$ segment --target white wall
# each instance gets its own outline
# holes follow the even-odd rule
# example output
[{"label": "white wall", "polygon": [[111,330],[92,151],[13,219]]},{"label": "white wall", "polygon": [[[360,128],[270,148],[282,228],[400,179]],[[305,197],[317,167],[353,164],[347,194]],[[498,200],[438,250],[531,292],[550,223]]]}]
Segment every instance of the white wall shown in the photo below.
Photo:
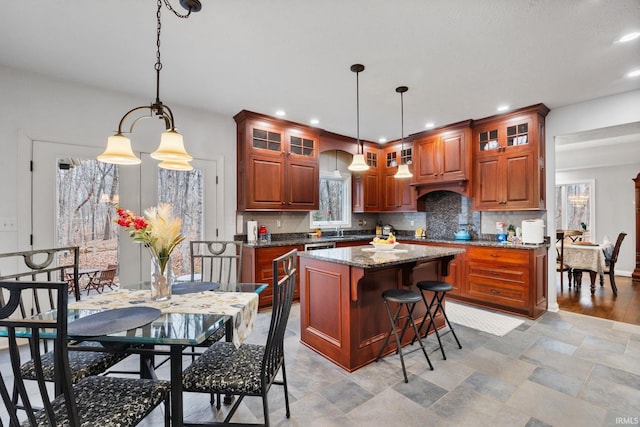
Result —
[{"label": "white wall", "polygon": [[[0,218],[17,218],[19,232],[0,231],[0,251],[8,252],[23,248],[28,238],[28,218],[19,216],[29,204],[28,193],[19,192],[20,184],[28,170],[28,164],[18,164],[19,152],[25,149],[18,144],[28,144],[29,140],[39,140],[102,147],[106,146],[106,138],[117,130],[118,122],[124,113],[133,107],[150,104],[155,98],[155,89],[150,81],[149,98],[143,99],[72,84],[0,66],[0,145],[2,152],[0,159],[0,180],[5,185],[0,185]],[[195,158],[208,159],[221,158],[224,165],[224,175],[221,179],[224,195],[224,222],[221,232],[223,238],[232,238],[235,229],[236,187],[236,141],[235,123],[232,118],[176,105],[165,99],[172,109],[176,120],[176,126],[184,136],[186,148]],[[138,125],[131,137],[134,151],[152,152],[156,147],[164,125],[148,120]]]},{"label": "white wall", "polygon": [[[555,169],[556,159],[554,137],[564,136],[586,131],[631,123],[640,121],[640,90],[592,100],[551,110],[546,119],[546,137],[547,195],[555,195]],[[610,171],[598,169],[570,172],[585,178],[596,178],[596,187],[598,232],[600,240],[604,233],[617,236],[619,223],[628,234],[623,245],[625,253],[621,253],[616,270],[627,270],[635,265],[635,225],[633,205],[629,203],[626,186],[633,188],[631,179],[635,177],[640,170],[631,165],[627,168],[606,168]],[[549,310],[557,310],[556,289],[556,275],[555,268],[550,267],[548,279],[549,283]],[[555,212],[555,201],[553,197],[547,197],[547,212]],[[549,250],[549,266],[555,266],[555,250]],[[553,236],[552,222],[548,233]],[[608,214],[603,211],[618,211]],[[607,171],[612,175],[605,178]],[[605,221],[612,221],[610,226]]]}]

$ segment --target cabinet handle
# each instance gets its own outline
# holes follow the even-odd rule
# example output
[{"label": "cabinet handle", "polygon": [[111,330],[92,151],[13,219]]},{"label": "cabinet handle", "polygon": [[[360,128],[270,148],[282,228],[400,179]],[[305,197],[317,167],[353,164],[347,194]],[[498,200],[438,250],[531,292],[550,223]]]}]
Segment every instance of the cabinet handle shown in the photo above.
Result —
[{"label": "cabinet handle", "polygon": [[500,255],[496,253],[491,253],[490,256],[493,257],[500,257]]},{"label": "cabinet handle", "polygon": [[499,295],[501,293],[498,290],[494,289],[490,289],[489,291],[490,293]]}]

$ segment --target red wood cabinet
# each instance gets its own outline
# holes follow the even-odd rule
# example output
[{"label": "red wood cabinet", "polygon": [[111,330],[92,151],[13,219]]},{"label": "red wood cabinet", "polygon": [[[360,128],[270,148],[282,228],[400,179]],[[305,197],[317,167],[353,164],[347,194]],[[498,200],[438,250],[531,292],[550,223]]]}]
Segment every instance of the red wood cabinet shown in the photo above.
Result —
[{"label": "red wood cabinet", "polygon": [[243,211],[274,210],[287,210],[308,211],[318,209],[319,201],[319,141],[318,132],[314,129],[250,112],[243,111],[234,117],[237,124],[237,209]]},{"label": "red wood cabinet", "polygon": [[517,110],[505,115],[492,117],[474,122],[473,132],[474,158],[474,181],[473,201],[475,210],[536,210],[545,208],[545,158],[544,123],[548,108],[542,104]]},{"label": "red wood cabinet", "polygon": [[410,185],[412,178],[395,178],[399,165],[403,163],[407,164],[411,172],[413,169],[413,144],[404,142],[405,144],[399,143],[384,146],[383,153],[383,164],[381,168],[382,194],[383,205],[381,211],[390,212],[415,212],[417,209],[417,196],[415,188]]},{"label": "red wood cabinet", "polygon": [[[535,318],[544,313],[547,307],[547,248],[512,248],[475,246],[465,244],[424,242],[418,244],[460,248],[464,248],[467,252],[457,255],[449,264],[449,274],[442,279],[453,285],[454,290],[448,293],[451,298],[472,304]],[[414,281],[421,278],[421,267],[419,264],[414,270]]]},{"label": "red wood cabinet", "polygon": [[379,212],[382,207],[382,194],[381,190],[379,166],[380,162],[381,150],[373,144],[364,144],[364,152],[365,160],[369,167],[367,171],[352,173],[352,210],[355,213],[372,212]]},{"label": "red wood cabinet", "polygon": [[[304,250],[303,245],[293,245],[289,246],[266,247],[262,248],[243,246],[243,259],[241,277],[241,282],[250,283],[267,283],[270,285],[259,294],[259,308],[271,307],[273,299],[273,267],[272,263],[274,259],[294,249],[301,251]],[[294,299],[299,300],[299,277],[296,277],[296,287],[294,293]]]},{"label": "red wood cabinet", "polygon": [[430,184],[435,185],[443,183],[461,182],[471,179],[471,135],[470,120],[439,129],[414,135],[415,159],[415,171],[414,182],[418,184]]}]

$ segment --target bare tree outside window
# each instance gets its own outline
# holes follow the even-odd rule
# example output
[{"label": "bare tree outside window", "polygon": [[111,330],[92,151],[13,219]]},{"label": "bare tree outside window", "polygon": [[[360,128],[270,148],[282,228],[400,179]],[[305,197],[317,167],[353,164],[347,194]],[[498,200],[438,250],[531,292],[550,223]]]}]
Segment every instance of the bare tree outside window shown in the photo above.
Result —
[{"label": "bare tree outside window", "polygon": [[[118,260],[118,228],[113,221],[115,217],[115,206],[119,201],[118,166],[89,159],[62,158],[57,160],[57,190],[56,205],[57,245],[62,246],[78,246],[80,250],[79,267],[84,268],[105,269],[110,264],[116,264]],[[174,216],[182,218],[182,232],[186,237],[185,242],[172,253],[172,266],[176,275],[182,275],[190,272],[188,240],[201,240],[203,234],[204,220],[204,186],[203,171],[196,169],[188,172],[167,170],[158,168],[158,203],[171,203]],[[64,264],[62,258],[59,263]]]}]

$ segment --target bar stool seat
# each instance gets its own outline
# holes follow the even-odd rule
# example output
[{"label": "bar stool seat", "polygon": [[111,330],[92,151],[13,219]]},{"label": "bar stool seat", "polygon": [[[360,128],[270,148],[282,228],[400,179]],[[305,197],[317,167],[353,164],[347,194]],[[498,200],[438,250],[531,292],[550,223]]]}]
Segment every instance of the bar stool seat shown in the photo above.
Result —
[{"label": "bar stool seat", "polygon": [[[427,309],[422,321],[421,328],[426,323],[427,317],[429,320],[424,337],[428,335],[431,327],[433,326],[443,358],[446,361],[445,351],[441,339],[442,336],[450,332],[453,336],[460,350],[462,347],[446,314],[443,303],[447,293],[453,289],[452,285],[446,282],[440,281],[419,281],[416,285],[421,291],[421,296],[427,308]],[[439,310],[441,312],[449,329],[441,334],[438,330],[435,324],[435,318]],[[434,293],[430,302],[428,302],[424,291],[430,291]]]},{"label": "bar stool seat", "polygon": [[[397,348],[396,352],[400,357],[405,383],[408,383],[408,379],[405,366],[401,342],[410,323],[414,331],[414,339],[411,344],[417,339],[431,370],[434,369],[428,356],[412,316],[416,304],[424,299],[421,295],[412,291],[400,289],[391,289],[383,292],[382,295],[390,323],[390,329],[386,336],[384,343],[379,352],[375,360],[377,363],[388,344],[392,333],[395,337]],[[405,322],[399,337],[396,328],[396,323],[405,318]],[[388,303],[393,303],[398,304],[396,312],[393,316]],[[403,316],[401,313],[403,307],[407,309],[407,314]],[[409,354],[419,349],[417,348],[404,353]]]}]

